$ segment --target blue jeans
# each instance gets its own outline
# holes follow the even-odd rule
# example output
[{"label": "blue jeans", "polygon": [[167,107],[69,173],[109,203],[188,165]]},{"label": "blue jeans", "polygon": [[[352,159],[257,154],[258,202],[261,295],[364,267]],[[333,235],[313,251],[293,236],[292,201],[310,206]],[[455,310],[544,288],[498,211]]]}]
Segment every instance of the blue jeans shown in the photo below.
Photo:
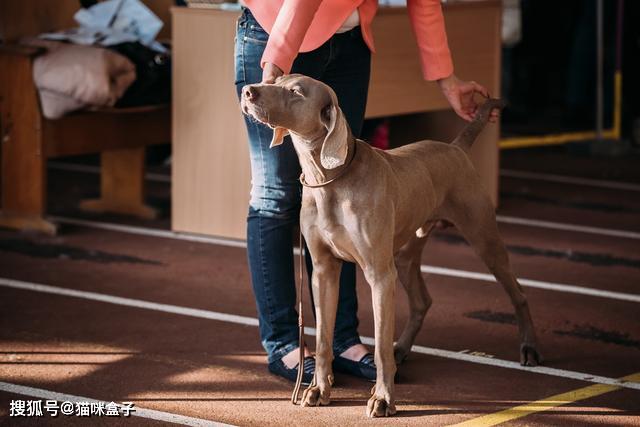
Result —
[{"label": "blue jeans", "polygon": [[[299,183],[300,167],[295,151],[290,140],[277,147],[269,149],[273,130],[246,117],[244,118],[249,137],[252,178],[251,196],[247,223],[248,255],[252,284],[258,310],[261,340],[271,363],[298,347],[298,334],[293,249],[294,231],[298,224],[301,200],[301,187]],[[304,74],[324,82],[334,89],[354,136],[360,135],[365,110],[370,72],[370,52],[362,38],[359,26],[348,32],[337,34],[316,50],[299,54],[293,65],[292,73]],[[235,49],[235,82],[238,96],[243,85],[261,82],[262,74],[260,62],[269,36],[260,26],[248,9],[244,10],[237,23]],[[360,341],[358,333],[357,300],[355,285],[355,265],[345,262],[341,271],[339,299],[334,338],[334,353],[339,354]]]}]

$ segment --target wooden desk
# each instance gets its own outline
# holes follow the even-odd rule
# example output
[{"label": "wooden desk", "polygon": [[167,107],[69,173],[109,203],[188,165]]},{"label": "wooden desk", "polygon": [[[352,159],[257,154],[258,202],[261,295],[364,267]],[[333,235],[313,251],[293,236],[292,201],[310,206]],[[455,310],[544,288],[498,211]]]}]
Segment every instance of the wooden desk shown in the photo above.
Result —
[{"label": "wooden desk", "polygon": [[[235,93],[233,58],[236,13],[202,9],[172,8],[173,46],[173,146],[172,229],[178,231],[244,239],[250,184],[250,167],[246,132]],[[377,54],[373,56],[371,85],[366,114],[367,118],[413,114],[397,118],[401,125],[395,135],[406,141],[428,138],[450,140],[462,125],[462,120],[456,119],[435,83],[426,84],[422,79],[416,45],[405,8],[381,8],[374,22],[374,32]],[[464,79],[473,79],[484,84],[492,94],[499,96],[501,3],[497,0],[447,3],[444,8],[450,46],[452,51],[457,75]],[[498,159],[498,125],[487,128],[474,146],[472,156],[486,186],[495,198],[497,194]]]}]

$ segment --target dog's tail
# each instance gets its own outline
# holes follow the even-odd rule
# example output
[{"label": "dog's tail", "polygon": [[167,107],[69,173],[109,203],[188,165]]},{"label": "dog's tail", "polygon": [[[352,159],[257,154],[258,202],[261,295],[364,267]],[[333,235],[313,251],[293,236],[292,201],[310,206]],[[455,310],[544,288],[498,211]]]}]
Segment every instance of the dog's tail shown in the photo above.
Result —
[{"label": "dog's tail", "polygon": [[475,140],[488,121],[492,110],[496,108],[500,109],[504,108],[505,104],[504,100],[493,98],[488,98],[478,109],[474,118],[461,132],[454,140],[452,144],[460,147],[465,151],[469,151]]}]

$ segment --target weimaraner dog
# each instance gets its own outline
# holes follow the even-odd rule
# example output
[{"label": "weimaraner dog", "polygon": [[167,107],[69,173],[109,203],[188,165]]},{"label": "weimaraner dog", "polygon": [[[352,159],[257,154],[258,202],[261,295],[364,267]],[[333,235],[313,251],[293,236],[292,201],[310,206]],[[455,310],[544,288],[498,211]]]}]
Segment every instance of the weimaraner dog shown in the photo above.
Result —
[{"label": "weimaraner dog", "polygon": [[[431,302],[420,271],[421,255],[430,231],[439,223],[450,223],[456,226],[506,291],[515,309],[519,327],[521,364],[535,367],[540,361],[535,334],[526,298],[511,269],[507,252],[497,229],[494,208],[467,154],[473,142],[486,123],[492,109],[501,107],[500,100],[488,99],[478,110],[474,119],[451,144],[433,141],[423,141],[386,151],[376,149],[353,137],[339,106],[335,93],[325,84],[303,75],[287,75],[277,79],[275,84],[257,84],[244,86],[240,104],[244,113],[274,129],[272,147],[280,145],[285,135],[290,134],[302,168],[301,181],[304,185],[300,222],[313,262],[312,286],[316,307],[317,335],[315,380],[303,394],[302,406],[328,405],[333,382],[332,363],[333,355],[332,344],[338,297],[341,260],[357,262],[371,288],[375,327],[375,359],[377,379],[365,411],[370,418],[395,414],[394,377],[396,366],[408,355]],[[409,319],[394,348],[395,290],[398,279],[407,292],[410,308]]]}]

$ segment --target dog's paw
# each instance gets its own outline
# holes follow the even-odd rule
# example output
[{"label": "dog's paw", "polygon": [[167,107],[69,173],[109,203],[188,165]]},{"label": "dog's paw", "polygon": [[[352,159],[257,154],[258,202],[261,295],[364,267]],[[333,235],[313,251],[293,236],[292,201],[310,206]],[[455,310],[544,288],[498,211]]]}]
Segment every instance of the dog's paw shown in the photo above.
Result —
[{"label": "dog's paw", "polygon": [[396,365],[401,365],[407,357],[409,353],[410,352],[406,349],[401,347],[396,346],[394,349],[394,356]]},{"label": "dog's paw", "polygon": [[367,406],[366,413],[367,417],[371,418],[376,417],[387,417],[395,414],[396,410],[395,405],[388,402],[383,398],[379,397],[374,394],[368,401]]},{"label": "dog's paw", "polygon": [[531,344],[523,343],[520,347],[520,364],[524,366],[532,366],[532,367],[540,365],[543,361],[542,357],[538,351],[535,344]]},{"label": "dog's paw", "polygon": [[330,402],[329,392],[322,394],[319,386],[314,386],[312,385],[305,389],[302,397],[301,406],[305,407],[312,406],[327,406]]}]

